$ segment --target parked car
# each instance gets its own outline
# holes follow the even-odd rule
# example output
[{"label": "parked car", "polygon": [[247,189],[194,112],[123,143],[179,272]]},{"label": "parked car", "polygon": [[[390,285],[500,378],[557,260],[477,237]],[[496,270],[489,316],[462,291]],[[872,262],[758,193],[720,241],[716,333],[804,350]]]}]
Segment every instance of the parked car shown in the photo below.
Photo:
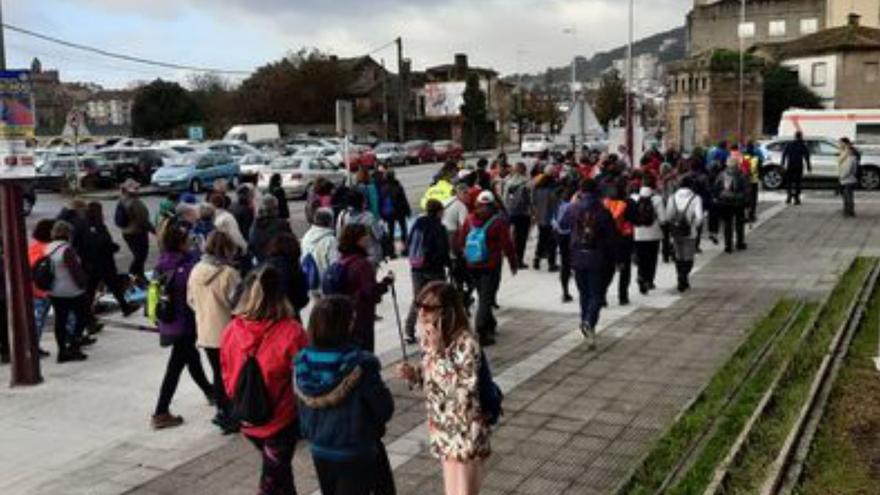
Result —
[{"label": "parked car", "polygon": [[401,144],[386,142],[388,143],[381,143],[374,148],[374,153],[378,162],[387,166],[404,166],[407,162],[407,153],[405,148]]},{"label": "parked car", "polygon": [[[76,159],[73,155],[44,159],[36,168],[36,176],[33,186],[38,189],[59,192],[65,189],[67,181],[72,179],[77,167]],[[80,157],[79,164],[79,180],[82,187],[88,189],[93,189],[101,187],[112,187],[116,184],[113,168],[99,155],[88,155]]]},{"label": "parked car", "polygon": [[462,159],[464,154],[463,148],[456,142],[449,140],[441,140],[433,143],[437,161],[444,162],[450,160],[458,161]]},{"label": "parked car", "polygon": [[542,134],[525,134],[522,140],[521,151],[522,157],[535,156],[551,150],[554,144],[553,140],[549,136]]},{"label": "parked car", "polygon": [[333,183],[337,186],[341,185],[345,182],[347,174],[333,162],[320,156],[306,156],[300,155],[291,157],[280,157],[275,159],[266,167],[261,170],[258,181],[258,187],[262,189],[268,188],[271,177],[275,174],[280,174],[282,181],[282,187],[288,197],[305,197],[317,178],[321,177]]},{"label": "parked car", "polygon": [[260,151],[255,147],[243,142],[232,142],[220,141],[208,145],[207,148],[210,151],[227,154],[234,159],[239,160],[248,155],[261,153]]},{"label": "parked car", "polygon": [[407,154],[407,159],[408,163],[427,163],[436,161],[436,153],[433,146],[429,141],[423,140],[413,140],[404,144]]},{"label": "parked car", "polygon": [[[812,172],[804,171],[804,180],[836,181],[839,176],[837,162],[840,149],[838,143],[831,138],[819,137],[804,137],[810,151]],[[782,165],[782,156],[786,145],[792,141],[794,137],[771,139],[760,144],[766,157],[760,172],[764,189],[773,190],[782,188],[784,184],[785,171]],[[861,150],[861,157],[859,171],[859,182],[862,189],[873,190],[880,188],[880,154],[866,150]]]},{"label": "parked car", "polygon": [[[376,166],[377,160],[376,155],[373,150],[366,146],[350,144],[348,146],[348,157],[349,171],[354,172],[361,168],[372,168]],[[332,162],[337,164],[341,168],[345,168],[345,164],[344,147],[334,148],[334,153],[328,157]]]},{"label": "parked car", "polygon": [[164,166],[155,172],[152,177],[151,183],[158,188],[165,190],[187,190],[197,193],[212,185],[216,179],[225,179],[234,187],[238,184],[240,168],[233,158],[225,154],[210,151],[185,155],[179,162]]},{"label": "parked car", "polygon": [[113,170],[115,182],[120,183],[129,178],[135,179],[142,184],[149,183],[150,179],[155,171],[164,166],[181,160],[182,154],[170,148],[130,148],[112,147],[103,149],[97,152],[110,166]]},{"label": "parked car", "polygon": [[239,160],[240,172],[240,181],[245,182],[256,183],[261,170],[272,161],[269,157],[261,153],[252,154],[246,155]]}]

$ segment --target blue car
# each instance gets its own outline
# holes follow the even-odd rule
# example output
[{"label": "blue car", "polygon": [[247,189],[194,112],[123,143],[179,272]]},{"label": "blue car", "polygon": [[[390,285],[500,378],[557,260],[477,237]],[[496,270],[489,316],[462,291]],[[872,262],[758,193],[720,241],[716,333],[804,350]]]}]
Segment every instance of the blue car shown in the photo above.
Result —
[{"label": "blue car", "polygon": [[202,152],[184,155],[180,161],[159,168],[152,176],[151,185],[163,190],[188,190],[194,193],[210,188],[216,179],[225,179],[233,187],[237,186],[240,172],[239,166],[233,158],[226,154],[214,152]]}]

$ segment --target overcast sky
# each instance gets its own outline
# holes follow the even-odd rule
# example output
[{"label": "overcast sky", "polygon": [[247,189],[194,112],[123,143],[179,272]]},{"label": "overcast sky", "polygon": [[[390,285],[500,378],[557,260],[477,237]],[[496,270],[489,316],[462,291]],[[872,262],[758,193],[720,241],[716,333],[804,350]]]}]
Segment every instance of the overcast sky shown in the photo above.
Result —
[{"label": "overcast sky", "polygon": [[[492,67],[503,74],[538,71],[568,63],[575,54],[587,56],[626,43],[627,0],[169,0],[4,0],[3,22],[72,41],[142,57],[188,65],[250,70],[302,47],[312,47],[343,56],[361,55],[402,35],[406,56],[411,58],[416,69],[452,61],[454,52],[468,53],[472,65]],[[60,68],[63,80],[95,81],[110,87],[123,87],[132,81],[159,77],[183,80],[185,73],[122,62],[57,46],[6,31],[6,47],[9,68],[27,66],[35,55],[41,59],[44,67]],[[636,38],[683,25],[692,0],[636,0]],[[372,55],[378,60],[384,59],[392,68],[396,55],[393,45]],[[576,36],[562,33],[566,27],[576,27]]]}]

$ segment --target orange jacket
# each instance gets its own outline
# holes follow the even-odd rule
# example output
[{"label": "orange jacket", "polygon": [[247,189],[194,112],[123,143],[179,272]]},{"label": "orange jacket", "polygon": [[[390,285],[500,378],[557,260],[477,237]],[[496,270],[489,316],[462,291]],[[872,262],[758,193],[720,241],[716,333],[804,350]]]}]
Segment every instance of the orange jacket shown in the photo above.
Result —
[{"label": "orange jacket", "polygon": [[634,237],[634,227],[632,223],[626,219],[628,205],[627,201],[610,199],[606,198],[603,202],[605,206],[612,215],[616,223],[618,234],[624,237]]}]

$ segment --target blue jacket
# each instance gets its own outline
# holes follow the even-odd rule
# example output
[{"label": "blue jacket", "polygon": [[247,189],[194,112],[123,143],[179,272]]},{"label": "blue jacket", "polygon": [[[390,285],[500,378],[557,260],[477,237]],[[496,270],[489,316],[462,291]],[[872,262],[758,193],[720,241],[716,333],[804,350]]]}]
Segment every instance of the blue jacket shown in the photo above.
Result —
[{"label": "blue jacket", "polygon": [[298,401],[298,410],[301,433],[310,443],[313,457],[329,461],[340,462],[376,455],[376,447],[394,410],[393,397],[380,377],[380,365],[378,359],[370,353],[351,347],[340,349],[321,349],[314,347],[307,347],[298,354],[295,360],[294,386]]},{"label": "blue jacket", "polygon": [[[559,229],[571,232],[571,245],[572,267],[576,270],[591,270],[603,268],[606,261],[613,260],[613,249],[617,238],[615,222],[611,214],[603,204],[599,197],[593,194],[586,194],[576,203],[569,208],[559,222]],[[596,246],[592,249],[584,249],[580,244],[582,233],[581,219],[591,211],[594,216],[596,232]]]}]

